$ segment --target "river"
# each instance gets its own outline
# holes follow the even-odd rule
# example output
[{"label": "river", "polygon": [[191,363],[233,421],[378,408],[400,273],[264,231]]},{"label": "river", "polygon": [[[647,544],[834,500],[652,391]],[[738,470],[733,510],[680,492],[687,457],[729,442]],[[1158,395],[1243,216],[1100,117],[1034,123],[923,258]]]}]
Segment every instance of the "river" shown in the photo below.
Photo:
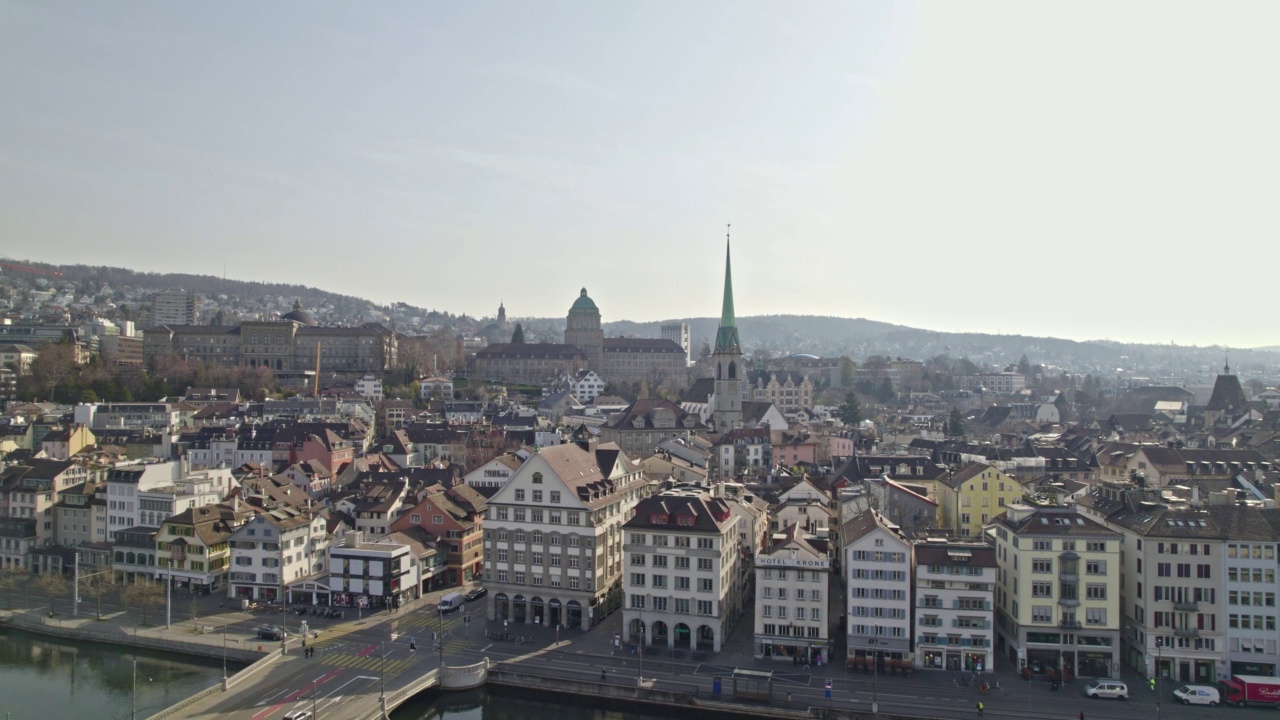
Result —
[{"label": "river", "polygon": [[[5,628],[0,634],[0,710],[6,720],[129,720],[133,709],[134,659],[137,663],[137,718],[145,718],[222,680],[222,661],[86,642],[69,642]],[[235,672],[240,666],[235,664],[228,671]]]},{"label": "river", "polygon": [[[137,660],[137,718],[147,717],[222,680],[222,662],[89,642],[71,642],[10,629],[0,630],[0,711],[6,720],[129,720],[132,711],[133,659]],[[430,693],[393,711],[392,720],[670,720],[672,713],[656,714],[611,710],[549,698],[530,699],[503,692],[479,690],[456,693]],[[228,670],[233,673],[240,667],[235,664]]]}]

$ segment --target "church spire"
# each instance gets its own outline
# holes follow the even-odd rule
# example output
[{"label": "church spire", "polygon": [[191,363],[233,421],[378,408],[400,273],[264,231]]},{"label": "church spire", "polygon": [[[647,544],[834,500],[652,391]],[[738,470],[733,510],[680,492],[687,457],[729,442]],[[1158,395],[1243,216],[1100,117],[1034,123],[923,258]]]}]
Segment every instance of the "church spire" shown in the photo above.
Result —
[{"label": "church spire", "polygon": [[730,241],[728,227],[726,225],[726,257],[722,316],[716,338],[715,351],[740,353],[740,345],[734,312],[731,271],[731,264]]}]

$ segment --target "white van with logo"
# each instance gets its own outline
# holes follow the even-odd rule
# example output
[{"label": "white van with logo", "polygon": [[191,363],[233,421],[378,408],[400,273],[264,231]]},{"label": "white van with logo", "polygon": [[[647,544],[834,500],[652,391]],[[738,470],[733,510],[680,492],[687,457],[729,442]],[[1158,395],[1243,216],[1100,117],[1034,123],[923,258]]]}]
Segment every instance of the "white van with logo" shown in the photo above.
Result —
[{"label": "white van with logo", "polygon": [[1212,707],[1218,705],[1220,701],[1220,694],[1218,689],[1210,686],[1198,685],[1184,685],[1173,691],[1173,696],[1186,705],[1194,704],[1207,705]]},{"label": "white van with logo", "polygon": [[455,592],[445,595],[441,600],[439,604],[438,609],[441,614],[446,614],[459,610],[465,601],[463,594]]}]

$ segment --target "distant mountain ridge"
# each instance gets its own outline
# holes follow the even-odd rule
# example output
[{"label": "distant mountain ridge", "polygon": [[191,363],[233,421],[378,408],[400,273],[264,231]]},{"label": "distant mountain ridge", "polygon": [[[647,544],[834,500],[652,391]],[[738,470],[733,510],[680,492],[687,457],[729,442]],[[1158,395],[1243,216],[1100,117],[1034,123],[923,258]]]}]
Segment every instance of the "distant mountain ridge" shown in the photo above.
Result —
[{"label": "distant mountain ridge", "polygon": [[[801,315],[740,316],[737,321],[746,352],[766,351],[772,354],[808,353],[820,356],[848,356],[859,361],[872,354],[923,360],[939,355],[969,359],[988,368],[1014,363],[1025,353],[1031,362],[1061,366],[1075,372],[1113,373],[1122,368],[1188,374],[1206,378],[1221,368],[1227,349],[1217,345],[1204,347],[1126,343],[1102,340],[1084,342],[1046,337],[932,331],[861,318]],[[264,297],[298,298],[305,308],[332,307],[332,315],[355,323],[381,313],[392,328],[414,334],[425,322],[467,333],[480,328],[486,320],[400,303],[385,306],[360,298],[302,285],[235,280],[206,275],[142,272],[106,266],[60,265],[32,262],[33,266],[62,271],[64,279],[92,289],[107,284],[119,289],[125,285],[150,291],[180,287],[206,296],[239,298],[249,303]],[[690,324],[693,355],[697,357],[703,344],[713,341],[719,318],[698,317],[645,322],[622,320],[603,324],[607,336],[659,337],[662,324],[681,321]],[[1232,368],[1257,374],[1274,374],[1280,363],[1280,346],[1229,350]],[[522,322],[529,337],[554,342],[563,337],[564,317],[554,318],[512,318]]]}]

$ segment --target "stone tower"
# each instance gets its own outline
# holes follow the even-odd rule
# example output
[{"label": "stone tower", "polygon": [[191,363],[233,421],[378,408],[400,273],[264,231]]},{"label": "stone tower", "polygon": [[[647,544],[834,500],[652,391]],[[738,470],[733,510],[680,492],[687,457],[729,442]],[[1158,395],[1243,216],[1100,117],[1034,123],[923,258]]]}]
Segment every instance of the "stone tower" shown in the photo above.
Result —
[{"label": "stone tower", "polygon": [[716,432],[722,434],[742,424],[742,405],[746,387],[746,371],[744,367],[738,331],[734,314],[729,241],[726,237],[726,258],[722,315],[712,355],[715,375],[712,399],[712,425]]},{"label": "stone tower", "polygon": [[601,315],[596,305],[587,294],[587,290],[583,288],[578,299],[573,304],[568,312],[564,339],[565,343],[579,347],[586,359],[588,368],[598,373],[602,371],[603,363],[603,342],[604,336],[601,324]]}]

